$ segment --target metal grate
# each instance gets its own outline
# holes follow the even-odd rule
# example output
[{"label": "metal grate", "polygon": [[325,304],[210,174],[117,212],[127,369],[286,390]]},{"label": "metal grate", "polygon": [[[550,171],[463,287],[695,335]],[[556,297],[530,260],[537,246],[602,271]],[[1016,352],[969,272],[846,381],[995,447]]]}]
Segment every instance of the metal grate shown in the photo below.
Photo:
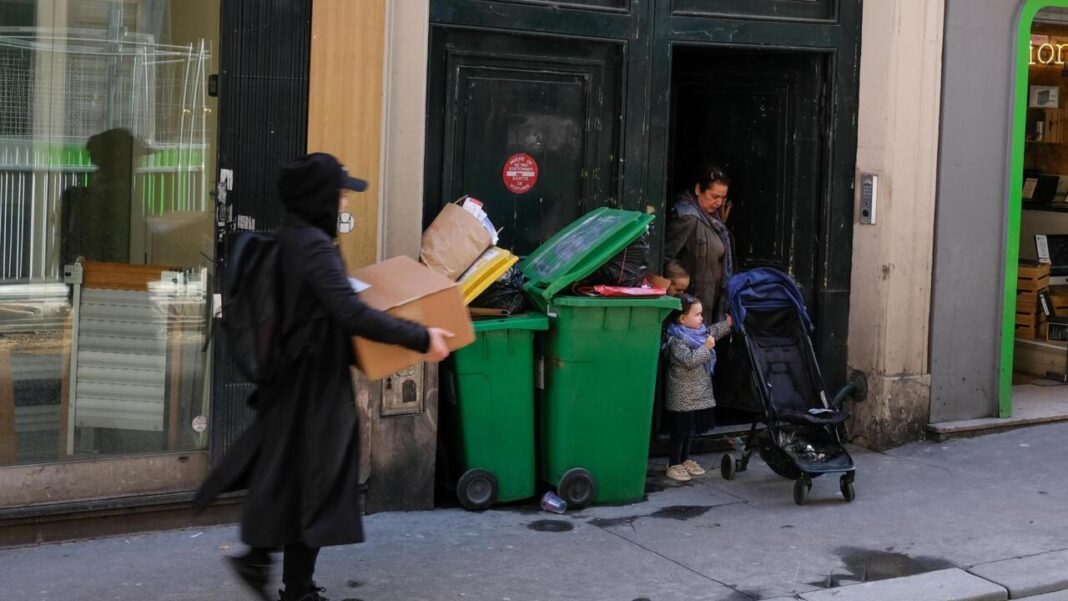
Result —
[{"label": "metal grate", "polygon": [[[268,230],[281,223],[282,213],[275,186],[280,166],[306,152],[312,0],[223,0],[221,6],[219,167],[233,170],[233,189],[228,198],[236,215],[254,217],[257,229]],[[216,326],[213,342],[215,353],[212,367],[214,375],[211,413],[214,423],[224,425],[211,430],[211,461],[217,465],[232,443],[251,422],[255,412],[244,404],[254,386],[243,381],[228,351],[223,329]]]}]

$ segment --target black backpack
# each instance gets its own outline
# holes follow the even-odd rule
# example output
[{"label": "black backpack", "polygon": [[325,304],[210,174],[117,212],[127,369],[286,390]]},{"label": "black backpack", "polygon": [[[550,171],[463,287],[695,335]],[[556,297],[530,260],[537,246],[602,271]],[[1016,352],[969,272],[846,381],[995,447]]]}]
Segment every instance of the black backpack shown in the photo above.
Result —
[{"label": "black backpack", "polygon": [[223,279],[223,306],[221,323],[226,335],[231,356],[238,369],[247,380],[258,385],[267,384],[272,380],[281,362],[283,327],[280,262],[280,241],[275,233],[240,231],[233,236]]}]

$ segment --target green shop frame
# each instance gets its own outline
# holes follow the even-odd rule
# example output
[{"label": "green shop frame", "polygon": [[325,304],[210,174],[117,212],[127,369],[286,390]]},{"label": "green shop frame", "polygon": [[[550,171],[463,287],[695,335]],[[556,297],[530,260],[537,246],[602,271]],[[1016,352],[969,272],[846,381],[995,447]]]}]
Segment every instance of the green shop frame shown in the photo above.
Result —
[{"label": "green shop frame", "polygon": [[1022,194],[1029,71],[1031,57],[1030,36],[1036,15],[1042,10],[1048,8],[1068,8],[1068,0],[1028,0],[1022,4],[1017,24],[1016,49],[1014,67],[1015,81],[1013,103],[1012,133],[1010,151],[1010,171],[1006,229],[1005,236],[1005,273],[1002,308],[1001,349],[999,365],[999,417],[1010,417],[1012,410],[1012,374],[1014,347],[1014,318],[1016,306],[1016,284],[1018,268],[1022,205]]}]

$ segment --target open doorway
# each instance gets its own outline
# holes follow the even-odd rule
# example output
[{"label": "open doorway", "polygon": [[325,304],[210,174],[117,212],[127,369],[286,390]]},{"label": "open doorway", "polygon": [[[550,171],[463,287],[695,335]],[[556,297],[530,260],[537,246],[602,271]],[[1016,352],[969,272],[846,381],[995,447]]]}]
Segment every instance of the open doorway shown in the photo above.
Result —
[{"label": "open doorway", "polygon": [[[666,189],[669,209],[678,193],[694,187],[694,172],[702,163],[715,162],[730,176],[729,199],[732,207],[726,223],[734,238],[737,271],[768,265],[790,273],[801,287],[810,312],[816,312],[822,271],[820,252],[820,220],[827,195],[826,84],[827,54],[811,52],[755,50],[706,46],[679,45],[672,48],[671,105]],[[717,431],[750,424],[759,406],[751,392],[748,361],[741,344],[717,344],[716,419]]]},{"label": "open doorway", "polygon": [[1013,164],[1022,173],[1020,191],[1018,220],[1010,220],[1010,228],[1018,231],[1018,242],[1010,239],[1010,259],[1014,249],[1018,252],[1014,313],[1011,317],[1013,330],[1011,356],[1011,390],[1003,382],[999,413],[1001,417],[1027,418],[1050,417],[1068,414],[1068,334],[1068,162],[1068,9],[1048,7],[1039,11],[1031,24],[1027,39],[1026,70],[1025,98],[1018,97],[1015,146],[1022,149],[1022,163]]}]

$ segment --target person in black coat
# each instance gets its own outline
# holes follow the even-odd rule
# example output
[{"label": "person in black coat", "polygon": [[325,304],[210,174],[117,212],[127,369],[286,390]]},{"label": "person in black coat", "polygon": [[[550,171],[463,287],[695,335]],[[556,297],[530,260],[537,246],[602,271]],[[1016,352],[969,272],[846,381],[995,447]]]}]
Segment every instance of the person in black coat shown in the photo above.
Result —
[{"label": "person in black coat", "polygon": [[200,509],[222,492],[247,489],[241,525],[242,540],[252,548],[247,555],[229,558],[238,574],[260,597],[266,600],[271,551],[284,548],[282,601],[325,601],[312,577],[320,547],[363,542],[364,535],[358,508],[359,443],[350,366],[354,364],[352,335],[399,345],[424,353],[427,361],[437,362],[449,355],[446,340],[452,333],[396,318],[366,306],[353,291],[334,239],[345,190],[363,191],[367,182],[350,177],[334,156],[316,152],[283,167],[278,186],[287,214],[279,232],[283,313],[282,366],[270,384],[258,388],[254,395],[255,419],[200,489],[194,502]]}]

